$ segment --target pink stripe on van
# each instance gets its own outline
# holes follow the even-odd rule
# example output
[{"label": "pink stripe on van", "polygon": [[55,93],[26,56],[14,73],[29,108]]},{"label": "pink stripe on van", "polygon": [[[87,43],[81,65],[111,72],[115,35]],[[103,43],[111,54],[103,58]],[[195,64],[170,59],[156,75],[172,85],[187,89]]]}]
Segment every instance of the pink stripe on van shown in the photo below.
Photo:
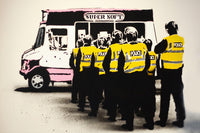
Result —
[{"label": "pink stripe on van", "polygon": [[71,81],[73,78],[73,70],[71,69],[66,69],[52,68],[48,68],[47,70],[49,73],[50,80],[53,81],[59,82],[66,81]]}]

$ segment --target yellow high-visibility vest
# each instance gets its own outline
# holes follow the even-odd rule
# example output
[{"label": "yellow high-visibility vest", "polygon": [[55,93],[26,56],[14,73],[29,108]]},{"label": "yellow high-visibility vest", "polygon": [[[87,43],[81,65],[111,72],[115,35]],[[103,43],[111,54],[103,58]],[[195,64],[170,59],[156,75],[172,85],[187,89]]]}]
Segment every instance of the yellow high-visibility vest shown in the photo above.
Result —
[{"label": "yellow high-visibility vest", "polygon": [[95,52],[94,51],[95,61],[95,67],[99,69],[99,75],[101,75],[105,74],[105,70],[103,68],[103,62],[106,55],[108,51],[108,48],[102,49],[97,48]]},{"label": "yellow high-visibility vest", "polygon": [[111,55],[110,70],[108,71],[113,72],[118,72],[117,68],[118,70],[118,63],[119,55],[122,49],[122,45],[124,44],[120,44],[116,43],[114,44],[113,44],[109,46],[111,50]]},{"label": "yellow high-visibility vest", "polygon": [[167,40],[167,47],[165,51],[161,54],[161,59],[163,63],[163,68],[166,69],[176,69],[180,68],[183,64],[183,60],[184,46],[184,38],[176,34],[174,35],[169,36],[165,38],[163,38]]},{"label": "yellow high-visibility vest", "polygon": [[150,61],[150,66],[148,70],[148,74],[149,76],[153,76],[153,71],[155,70],[156,66],[157,54],[153,51],[149,51],[151,52],[147,52],[149,53]]},{"label": "yellow high-visibility vest", "polygon": [[74,66],[76,66],[76,60],[79,48],[74,48],[72,52],[74,59]]},{"label": "yellow high-visibility vest", "polygon": [[145,44],[143,43],[138,43],[136,44],[126,44],[122,46],[122,49],[125,59],[124,72],[127,73],[140,72],[144,70],[145,66],[145,61],[147,52],[147,48]]},{"label": "yellow high-visibility vest", "polygon": [[91,60],[93,52],[97,49],[96,48],[95,46],[84,46],[86,47],[82,47],[80,48],[81,52],[81,57],[80,68],[80,72],[83,71],[83,68],[89,68],[91,65]]}]

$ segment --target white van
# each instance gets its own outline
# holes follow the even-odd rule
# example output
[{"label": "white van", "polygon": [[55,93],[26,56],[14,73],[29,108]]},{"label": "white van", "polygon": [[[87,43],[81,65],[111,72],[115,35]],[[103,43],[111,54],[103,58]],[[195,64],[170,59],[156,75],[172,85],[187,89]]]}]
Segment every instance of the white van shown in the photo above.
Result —
[{"label": "white van", "polygon": [[157,43],[154,25],[153,18],[153,12],[151,9],[145,10],[119,9],[99,9],[96,8],[92,9],[79,9],[57,10],[42,10],[42,21],[40,24],[38,34],[35,42],[31,49],[24,52],[21,59],[21,67],[20,74],[26,79],[28,79],[28,83],[31,88],[38,89],[42,89],[48,86],[50,82],[64,82],[71,83],[73,76],[73,71],[69,65],[69,61],[72,50],[74,48],[79,35],[84,35],[89,34],[95,39],[98,37],[99,33],[107,33],[110,37],[113,30],[119,30],[123,32],[125,27],[130,26],[134,26],[138,31],[140,40],[151,39],[153,43],[153,47]]}]

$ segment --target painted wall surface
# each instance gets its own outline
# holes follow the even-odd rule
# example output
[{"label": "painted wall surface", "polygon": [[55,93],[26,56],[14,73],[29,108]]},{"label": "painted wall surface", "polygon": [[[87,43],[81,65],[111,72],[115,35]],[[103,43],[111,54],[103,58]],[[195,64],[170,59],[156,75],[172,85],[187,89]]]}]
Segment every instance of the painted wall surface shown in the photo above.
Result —
[{"label": "painted wall surface", "polygon": [[[16,103],[11,99],[6,99],[10,94],[10,92],[20,86],[26,86],[27,82],[19,73],[21,65],[21,56],[24,51],[30,48],[34,44],[41,19],[41,9],[55,9],[82,8],[100,7],[103,8],[112,8],[143,9],[153,9],[154,15],[154,19],[158,42],[162,40],[167,34],[164,28],[164,24],[172,20],[176,21],[179,27],[179,34],[185,38],[184,68],[183,73],[184,91],[186,108],[188,112],[196,114],[200,116],[200,106],[199,108],[200,94],[199,84],[200,78],[200,46],[199,42],[200,30],[200,0],[192,0],[188,1],[184,0],[145,0],[125,0],[121,1],[109,0],[110,1],[102,0],[55,0],[57,1],[49,0],[34,0],[30,1],[24,0],[1,0],[0,3],[0,74],[0,125],[5,125],[0,128],[0,132],[4,132],[13,127],[9,127],[9,122],[12,112],[15,112],[14,107],[24,105],[13,105]],[[200,125],[200,117],[198,119],[196,124]],[[4,103],[13,103],[12,107]],[[192,132],[192,127],[190,131],[185,132]]]}]

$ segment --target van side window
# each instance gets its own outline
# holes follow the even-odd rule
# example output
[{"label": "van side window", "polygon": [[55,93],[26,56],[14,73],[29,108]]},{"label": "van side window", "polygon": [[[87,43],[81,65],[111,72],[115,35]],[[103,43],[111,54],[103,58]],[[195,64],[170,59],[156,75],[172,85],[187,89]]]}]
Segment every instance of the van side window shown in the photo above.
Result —
[{"label": "van side window", "polygon": [[44,41],[44,37],[45,33],[44,35],[45,31],[45,28],[43,27],[39,29],[37,36],[36,41],[33,47],[34,49],[39,47],[43,45]]},{"label": "van side window", "polygon": [[50,50],[56,50],[63,51],[67,50],[68,42],[67,29],[56,29],[54,28],[50,30],[49,33],[49,42],[51,43],[50,46]]}]

